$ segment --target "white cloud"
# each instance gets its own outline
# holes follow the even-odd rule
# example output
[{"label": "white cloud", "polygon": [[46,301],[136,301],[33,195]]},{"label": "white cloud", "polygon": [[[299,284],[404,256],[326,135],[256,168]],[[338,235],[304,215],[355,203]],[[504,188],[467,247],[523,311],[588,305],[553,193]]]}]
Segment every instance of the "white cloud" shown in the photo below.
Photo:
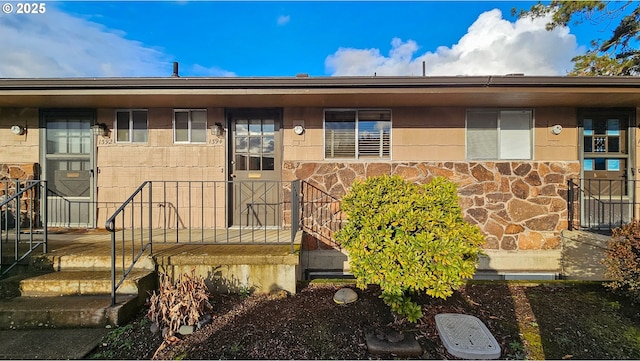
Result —
[{"label": "white cloud", "polygon": [[388,56],[381,55],[379,49],[362,49],[342,48],[326,58],[325,65],[328,72],[335,76],[360,75],[422,75],[422,63],[426,61],[426,75],[502,75],[512,73],[523,73],[527,75],[562,75],[572,69],[571,58],[580,52],[574,35],[570,34],[568,28],[557,28],[551,32],[544,29],[548,19],[520,19],[513,23],[503,19],[501,10],[495,9],[484,13],[468,28],[468,32],[454,45],[450,47],[441,46],[435,51],[417,55],[418,45],[413,39],[405,42],[397,38],[392,39],[392,48]]},{"label": "white cloud", "polygon": [[281,26],[286,24],[289,23],[290,19],[290,16],[288,15],[280,15],[277,20],[277,24]]},{"label": "white cloud", "polygon": [[91,76],[100,77],[133,76],[167,76],[171,74],[171,64],[159,50],[147,47],[136,41],[125,39],[122,33],[110,31],[99,24],[68,15],[50,6],[45,14],[34,16],[0,16],[0,50],[0,77],[14,78],[23,77],[82,77]]},{"label": "white cloud", "polygon": [[[172,74],[171,58],[160,50],[149,47],[137,41],[126,39],[123,32],[106,28],[100,24],[69,15],[49,5],[45,14],[30,16],[0,16],[0,78],[103,77],[166,77]],[[219,69],[196,65],[192,67],[194,72],[214,76],[234,76],[235,74]]]},{"label": "white cloud", "polygon": [[236,73],[229,71],[216,67],[207,67],[196,64],[191,67],[191,73],[190,75],[194,76],[217,77],[236,77],[237,75]]}]

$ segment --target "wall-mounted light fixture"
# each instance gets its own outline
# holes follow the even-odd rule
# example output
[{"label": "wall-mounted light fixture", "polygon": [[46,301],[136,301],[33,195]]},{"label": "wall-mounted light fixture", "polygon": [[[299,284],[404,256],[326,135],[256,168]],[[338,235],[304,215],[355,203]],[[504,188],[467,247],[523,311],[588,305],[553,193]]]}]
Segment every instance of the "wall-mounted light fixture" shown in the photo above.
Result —
[{"label": "wall-mounted light fixture", "polygon": [[551,127],[551,133],[555,135],[559,135],[562,131],[562,126],[558,124]]},{"label": "wall-mounted light fixture", "polygon": [[215,124],[210,127],[211,131],[211,135],[217,136],[221,136],[223,133],[223,126],[220,122],[216,122]]},{"label": "wall-mounted light fixture", "polygon": [[22,126],[18,125],[14,125],[10,127],[12,133],[16,135],[21,135],[25,134],[26,130],[26,128]]},{"label": "wall-mounted light fixture", "polygon": [[106,124],[102,123],[97,123],[91,127],[94,136],[106,136],[108,133],[108,128]]}]

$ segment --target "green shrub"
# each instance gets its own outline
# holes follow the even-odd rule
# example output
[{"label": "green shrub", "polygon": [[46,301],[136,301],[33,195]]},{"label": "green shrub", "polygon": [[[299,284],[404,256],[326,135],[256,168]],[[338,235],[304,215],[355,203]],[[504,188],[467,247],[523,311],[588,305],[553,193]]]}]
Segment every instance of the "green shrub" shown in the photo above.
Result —
[{"label": "green shrub", "polygon": [[359,288],[364,289],[369,283],[381,286],[383,300],[397,313],[405,316],[413,323],[422,316],[422,309],[410,299],[412,293],[423,292],[433,297],[446,298],[463,285],[466,279],[471,278],[475,272],[476,264],[484,238],[479,229],[464,221],[458,202],[457,189],[455,183],[439,177],[424,185],[412,184],[398,176],[381,176],[354,183],[351,189],[344,197],[341,205],[348,218],[346,224],[336,235],[336,239],[349,253],[351,270]]},{"label": "green shrub", "polygon": [[605,285],[614,290],[621,290],[629,293],[635,302],[640,302],[640,222],[634,220],[633,222],[622,226],[613,230],[613,234],[605,253],[604,263],[607,269],[606,275],[612,280]]}]

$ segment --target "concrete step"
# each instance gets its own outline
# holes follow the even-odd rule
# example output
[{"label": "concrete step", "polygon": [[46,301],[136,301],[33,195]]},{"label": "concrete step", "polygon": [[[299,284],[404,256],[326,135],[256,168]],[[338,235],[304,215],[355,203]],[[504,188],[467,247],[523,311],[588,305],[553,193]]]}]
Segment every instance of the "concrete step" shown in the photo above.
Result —
[{"label": "concrete step", "polygon": [[49,272],[37,271],[32,271],[30,272],[23,272],[0,279],[0,299],[9,298],[19,297],[21,295],[20,286],[21,281],[27,278],[32,277],[36,277],[47,273]]},{"label": "concrete step", "polygon": [[[48,260],[52,264],[53,270],[60,271],[67,269],[76,269],[80,268],[87,269],[111,269],[111,255],[99,255],[87,253],[56,255],[52,253],[41,256]],[[136,263],[135,267],[139,269],[154,270],[155,268],[155,264],[152,258],[147,255],[143,255]],[[128,256],[125,260],[124,264],[130,265],[132,257]],[[121,265],[122,259],[120,257],[117,262]]]},{"label": "concrete step", "polygon": [[[98,294],[110,295],[112,286],[111,275],[111,270],[74,269],[54,272],[20,280],[20,291],[22,296],[29,297],[54,296],[79,295],[100,295]],[[141,294],[141,297],[146,297],[146,292],[155,288],[157,281],[155,272],[148,270],[144,270],[134,269],[116,291],[121,294]]]},{"label": "concrete step", "polygon": [[118,297],[116,305],[111,306],[111,298],[107,295],[99,295],[97,296],[74,296],[52,297],[20,297],[0,300],[0,329],[58,328],[77,327],[104,327],[108,325],[120,325],[132,318],[139,309],[138,295],[122,295]]}]

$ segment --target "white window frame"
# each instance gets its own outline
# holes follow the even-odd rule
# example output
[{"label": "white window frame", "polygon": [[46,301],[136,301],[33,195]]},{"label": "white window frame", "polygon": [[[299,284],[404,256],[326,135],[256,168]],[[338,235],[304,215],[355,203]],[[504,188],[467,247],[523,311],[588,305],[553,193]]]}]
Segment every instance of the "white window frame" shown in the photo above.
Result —
[{"label": "white window frame", "polygon": [[[324,109],[323,116],[323,158],[326,160],[347,160],[370,159],[374,159],[391,160],[392,156],[392,140],[393,118],[392,110],[388,108],[330,108],[328,109]],[[388,112],[389,116],[389,127],[388,154],[381,154],[377,157],[368,155],[362,155],[359,146],[360,124],[359,113],[368,111]],[[327,124],[326,115],[330,112],[355,112],[354,147],[354,155],[351,157],[327,157]],[[384,144],[381,144],[380,153],[384,153]],[[370,121],[372,120],[363,120],[363,122]],[[380,140],[384,143],[384,139]]]},{"label": "white window frame", "polygon": [[[533,109],[527,108],[475,108],[466,110],[465,123],[465,148],[467,160],[534,160],[534,145],[535,113]],[[491,156],[475,156],[475,152],[470,144],[470,136],[469,119],[471,113],[483,113],[487,115],[494,114],[496,123],[495,155]],[[527,137],[522,136],[516,139],[504,136],[509,132],[517,132],[524,129],[507,129],[505,126],[507,121],[506,116],[510,113],[514,113],[517,115],[518,112],[528,114],[528,122]],[[517,157],[506,153],[507,147],[525,144],[526,149],[522,148],[518,149],[520,153],[516,153]]]},{"label": "white window frame", "polygon": [[[206,109],[174,109],[173,114],[172,124],[173,132],[173,140],[175,144],[206,144],[207,133],[208,125],[208,117]],[[204,137],[206,138],[202,141],[193,141],[193,131],[194,131],[192,123],[193,119],[192,114],[195,112],[204,112],[205,118]],[[186,141],[182,140],[178,141],[176,138],[176,113],[187,113],[188,115],[187,132],[188,138]]]},{"label": "white window frame", "polygon": [[[148,123],[149,125],[148,109],[116,109],[114,116],[115,116],[114,125],[113,129],[115,130],[114,141],[117,143],[148,143],[149,134],[148,133]],[[134,128],[134,120],[133,113],[136,112],[143,112],[146,114],[145,121],[145,141],[138,141],[134,140],[134,130],[137,128]],[[118,122],[118,113],[128,113],[129,117],[128,134],[128,140],[120,140],[118,137],[118,129],[119,131]]]}]

